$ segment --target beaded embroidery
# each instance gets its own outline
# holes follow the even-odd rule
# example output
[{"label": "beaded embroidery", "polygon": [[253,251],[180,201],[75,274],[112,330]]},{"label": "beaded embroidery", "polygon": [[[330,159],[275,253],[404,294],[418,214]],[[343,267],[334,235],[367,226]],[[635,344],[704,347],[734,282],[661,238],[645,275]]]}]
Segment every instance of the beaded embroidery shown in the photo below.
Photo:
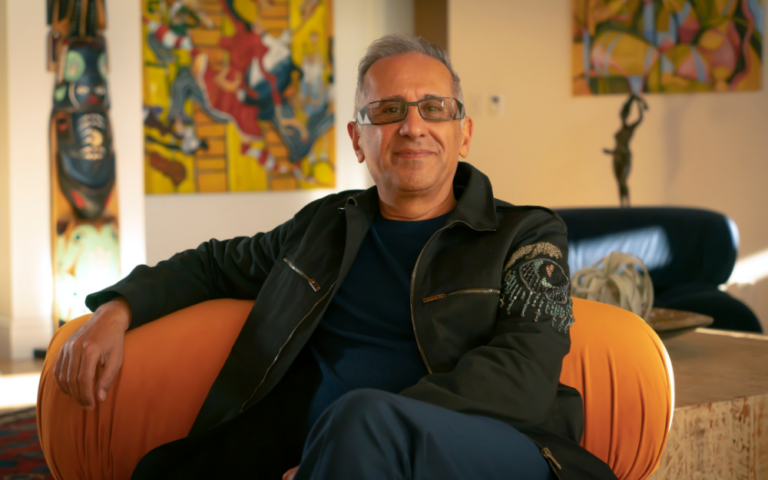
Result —
[{"label": "beaded embroidery", "polygon": [[564,258],[559,248],[548,242],[540,242],[519,248],[512,256],[505,269],[505,286],[502,298],[501,305],[507,304],[507,313],[511,313],[512,306],[518,301],[524,302],[521,315],[524,316],[529,307],[536,310],[534,321],[538,321],[541,313],[552,316],[552,326],[561,331],[568,331],[574,321],[570,296],[570,281],[565,271],[557,261]]}]

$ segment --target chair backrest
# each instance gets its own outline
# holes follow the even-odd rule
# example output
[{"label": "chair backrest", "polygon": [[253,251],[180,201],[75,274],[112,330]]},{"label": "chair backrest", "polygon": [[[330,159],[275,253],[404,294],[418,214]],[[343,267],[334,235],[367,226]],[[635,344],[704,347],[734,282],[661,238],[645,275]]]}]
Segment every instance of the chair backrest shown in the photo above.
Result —
[{"label": "chair backrest", "polygon": [[726,282],[733,270],[736,261],[739,239],[736,224],[726,216],[713,211],[689,208],[669,207],[634,207],[630,208],[577,208],[556,210],[568,227],[569,265],[572,274],[584,267],[591,266],[614,250],[632,254],[640,259],[646,264],[657,292],[686,283],[706,284],[716,286]]},{"label": "chair backrest", "polygon": [[575,322],[570,330],[572,342],[571,351],[564,359],[561,382],[580,391],[584,403],[585,425],[581,445],[609,465],[619,479],[645,479],[658,467],[665,444],[674,409],[674,383],[670,360],[662,342],[653,330],[642,319],[630,312],[617,307],[581,299],[573,299]]}]

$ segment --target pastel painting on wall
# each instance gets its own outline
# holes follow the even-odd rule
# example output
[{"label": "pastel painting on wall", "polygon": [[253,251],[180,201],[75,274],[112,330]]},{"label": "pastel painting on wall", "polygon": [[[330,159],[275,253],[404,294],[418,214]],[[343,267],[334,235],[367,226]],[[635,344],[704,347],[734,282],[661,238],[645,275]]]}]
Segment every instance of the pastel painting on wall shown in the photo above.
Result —
[{"label": "pastel painting on wall", "polygon": [[573,91],[575,95],[664,93],[753,91],[761,89],[762,73],[762,42],[764,27],[764,0],[573,0],[572,27]]},{"label": "pastel painting on wall", "polygon": [[332,0],[142,0],[145,157],[145,191],[149,194],[286,190],[335,187]]}]

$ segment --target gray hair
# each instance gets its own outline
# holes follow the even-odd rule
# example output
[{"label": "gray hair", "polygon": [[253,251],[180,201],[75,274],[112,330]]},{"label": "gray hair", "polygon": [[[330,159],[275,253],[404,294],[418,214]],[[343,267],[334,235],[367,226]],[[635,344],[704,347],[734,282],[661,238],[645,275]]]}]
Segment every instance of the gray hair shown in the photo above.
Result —
[{"label": "gray hair", "polygon": [[440,47],[420,37],[404,34],[390,34],[375,40],[369,47],[365,55],[359,63],[356,95],[355,96],[355,116],[360,106],[363,89],[364,78],[367,72],[375,62],[388,57],[410,53],[419,53],[437,59],[446,66],[452,77],[454,94],[459,101],[463,102],[463,94],[459,77],[453,69],[447,53]]}]

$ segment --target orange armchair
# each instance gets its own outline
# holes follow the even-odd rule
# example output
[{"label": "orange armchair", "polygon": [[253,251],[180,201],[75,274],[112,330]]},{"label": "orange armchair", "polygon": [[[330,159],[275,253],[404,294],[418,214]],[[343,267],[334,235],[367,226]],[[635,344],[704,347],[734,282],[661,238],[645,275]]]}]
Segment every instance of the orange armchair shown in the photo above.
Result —
[{"label": "orange armchair", "polygon": [[[55,479],[128,479],[139,460],[153,448],[187,435],[252,306],[250,301],[216,300],[193,306],[131,331],[126,335],[123,366],[104,402],[91,411],[85,411],[58,389],[52,373],[55,360],[64,342],[89,316],[84,316],[67,324],[57,331],[51,342],[41,376],[37,409],[38,432],[45,457]],[[608,464],[620,479],[645,479],[657,468],[664,447],[673,412],[673,383],[670,361],[659,338],[645,322],[628,311],[591,301],[574,299],[574,314],[577,320],[571,330],[572,351],[564,360],[561,382],[579,389],[584,401],[585,427],[581,445]]]}]

